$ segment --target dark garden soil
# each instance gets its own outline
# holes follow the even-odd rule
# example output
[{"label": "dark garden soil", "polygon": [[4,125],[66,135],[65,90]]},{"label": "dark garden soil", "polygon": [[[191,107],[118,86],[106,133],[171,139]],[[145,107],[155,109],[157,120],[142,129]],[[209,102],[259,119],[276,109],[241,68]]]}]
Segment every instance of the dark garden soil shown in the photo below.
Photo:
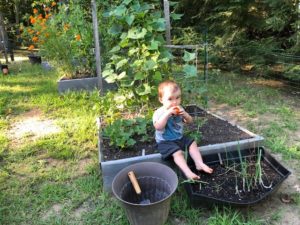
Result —
[{"label": "dark garden soil", "polygon": [[[205,196],[205,198],[209,198],[222,200],[224,202],[233,202],[239,204],[246,204],[250,202],[254,202],[259,200],[263,198],[267,194],[280,182],[281,182],[282,178],[278,172],[274,170],[270,164],[264,161],[261,161],[262,177],[262,183],[255,179],[255,161],[248,160],[247,165],[247,174],[243,187],[243,179],[241,171],[241,165],[236,164],[232,164],[227,166],[218,164],[216,165],[210,165],[214,170],[213,174],[208,174],[201,172],[197,171],[193,169],[194,172],[200,175],[201,179],[201,183],[190,184],[195,195]],[[249,182],[247,186],[247,182]]]},{"label": "dark garden soil", "polygon": [[[187,131],[188,129],[189,134],[194,134],[198,132],[200,137],[200,141],[197,141],[199,146],[203,146],[213,144],[242,140],[246,139],[251,138],[251,136],[238,128],[227,121],[218,118],[210,114],[198,107],[194,106],[187,106],[186,111],[190,113],[195,119],[196,122],[198,118],[202,121],[200,127],[195,121],[193,124],[185,126]],[[109,145],[110,139],[103,137],[102,152],[104,161],[113,160],[131,157],[142,155],[142,151],[144,150],[146,155],[150,154],[157,153],[155,140],[154,137],[154,130],[148,135],[153,137],[149,142],[141,142],[137,141],[133,149],[122,149]]]}]

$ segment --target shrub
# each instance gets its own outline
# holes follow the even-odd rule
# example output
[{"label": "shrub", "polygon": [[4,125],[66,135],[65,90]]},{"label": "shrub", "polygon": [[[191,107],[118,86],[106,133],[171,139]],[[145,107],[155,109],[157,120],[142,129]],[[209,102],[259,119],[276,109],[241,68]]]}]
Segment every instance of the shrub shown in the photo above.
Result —
[{"label": "shrub", "polygon": [[90,13],[87,9],[76,0],[72,0],[67,4],[57,4],[53,2],[48,7],[45,3],[43,6],[42,13],[37,7],[32,10],[34,14],[29,17],[31,26],[25,29],[24,35],[31,38],[34,45],[29,46],[33,48],[35,44],[40,50],[40,54],[48,60],[55,66],[65,75],[70,78],[86,76],[87,71],[90,74],[93,69],[93,56],[92,52],[93,42],[93,38],[92,25]]}]

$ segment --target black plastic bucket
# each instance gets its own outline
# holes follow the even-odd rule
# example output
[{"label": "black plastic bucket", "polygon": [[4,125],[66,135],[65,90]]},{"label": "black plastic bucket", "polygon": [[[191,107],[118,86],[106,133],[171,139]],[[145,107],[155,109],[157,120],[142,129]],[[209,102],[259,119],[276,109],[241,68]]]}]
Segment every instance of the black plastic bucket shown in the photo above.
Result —
[{"label": "black plastic bucket", "polygon": [[[129,166],[120,171],[115,177],[112,183],[112,191],[121,204],[125,211],[130,224],[135,225],[160,225],[165,223],[168,217],[171,197],[177,188],[178,180],[176,173],[172,169],[165,165],[153,162],[143,162],[141,163],[137,163]],[[128,171],[134,171],[142,191],[142,196],[138,196],[135,192],[131,183],[128,177]],[[141,199],[149,199],[151,204],[140,204]]]},{"label": "black plastic bucket", "polygon": [[29,60],[31,64],[41,64],[42,61],[41,56],[32,55],[28,55]]}]

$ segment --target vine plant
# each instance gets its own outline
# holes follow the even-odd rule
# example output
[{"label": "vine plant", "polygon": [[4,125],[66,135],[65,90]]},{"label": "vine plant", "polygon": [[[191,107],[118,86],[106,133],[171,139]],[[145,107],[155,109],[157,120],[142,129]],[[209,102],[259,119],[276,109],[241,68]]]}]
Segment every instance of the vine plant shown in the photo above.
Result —
[{"label": "vine plant", "polygon": [[[169,50],[165,46],[164,34],[165,30],[165,21],[161,11],[158,7],[160,2],[159,0],[152,0],[151,3],[135,0],[124,0],[117,6],[112,6],[104,15],[109,18],[111,25],[108,32],[111,37],[111,41],[112,45],[107,57],[108,59],[103,72],[103,76],[108,83],[117,83],[117,85],[131,89],[136,95],[147,98],[152,93],[156,93],[155,89],[158,83],[164,78],[170,76],[169,71],[170,64],[168,63],[173,57]],[[172,16],[176,19],[180,17]]]}]

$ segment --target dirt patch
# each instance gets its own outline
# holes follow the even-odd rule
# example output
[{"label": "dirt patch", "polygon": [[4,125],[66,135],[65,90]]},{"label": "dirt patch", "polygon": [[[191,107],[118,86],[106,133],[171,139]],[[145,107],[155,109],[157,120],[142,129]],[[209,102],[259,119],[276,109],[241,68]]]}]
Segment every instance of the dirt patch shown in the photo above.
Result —
[{"label": "dirt patch", "polygon": [[83,159],[79,161],[79,165],[76,173],[79,175],[83,175],[87,173],[86,171],[87,167],[87,166],[91,164],[93,160],[89,158],[84,158],[86,159]]},{"label": "dirt patch", "polygon": [[280,88],[285,86],[285,83],[281,81],[276,80],[272,80],[259,79],[249,82],[249,84],[254,85],[268,86],[269,87]]},{"label": "dirt patch", "polygon": [[247,122],[250,118],[243,113],[240,109],[236,108],[234,109],[230,108],[227,104],[215,104],[214,102],[210,102],[210,105],[209,110],[213,113],[222,117],[234,124],[242,126],[245,126]]},{"label": "dirt patch", "polygon": [[18,118],[17,117],[16,122],[11,125],[11,129],[9,130],[8,135],[11,140],[13,145],[19,145],[23,142],[33,141],[42,137],[52,134],[60,132],[61,128],[56,125],[54,120],[47,119],[42,117],[42,112],[38,109],[34,109],[30,111],[23,114]]},{"label": "dirt patch", "polygon": [[92,204],[90,200],[86,200],[88,201],[83,202],[83,204],[82,204],[77,208],[74,210],[73,214],[75,218],[80,219],[84,213],[85,213],[91,210],[91,204]]},{"label": "dirt patch", "polygon": [[63,208],[63,205],[59,204],[54,204],[49,210],[42,215],[42,219],[45,220],[49,219],[52,216],[60,215]]}]

